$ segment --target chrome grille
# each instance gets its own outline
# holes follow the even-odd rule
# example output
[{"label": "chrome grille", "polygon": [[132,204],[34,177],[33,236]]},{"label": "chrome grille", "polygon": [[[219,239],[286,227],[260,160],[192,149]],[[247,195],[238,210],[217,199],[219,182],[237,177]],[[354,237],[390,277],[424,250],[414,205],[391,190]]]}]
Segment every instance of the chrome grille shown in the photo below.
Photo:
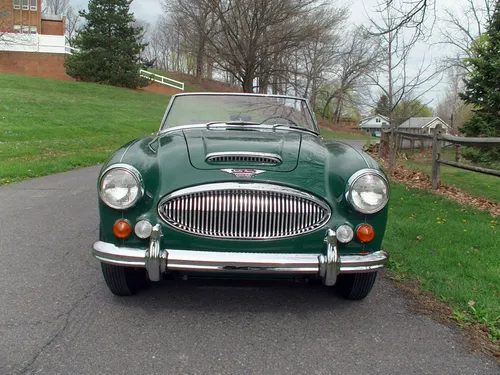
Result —
[{"label": "chrome grille", "polygon": [[313,231],[326,223],[331,215],[328,205],[309,194],[296,190],[275,185],[252,183],[222,183],[201,186],[181,190],[166,197],[160,202],[158,209],[160,217],[169,225],[182,231],[209,237],[243,239],[269,239],[289,237],[307,233]]},{"label": "chrome grille", "polygon": [[261,153],[231,152],[222,152],[220,153],[212,153],[207,155],[206,161],[210,163],[243,163],[266,164],[280,164],[282,161],[279,155],[265,153]]}]

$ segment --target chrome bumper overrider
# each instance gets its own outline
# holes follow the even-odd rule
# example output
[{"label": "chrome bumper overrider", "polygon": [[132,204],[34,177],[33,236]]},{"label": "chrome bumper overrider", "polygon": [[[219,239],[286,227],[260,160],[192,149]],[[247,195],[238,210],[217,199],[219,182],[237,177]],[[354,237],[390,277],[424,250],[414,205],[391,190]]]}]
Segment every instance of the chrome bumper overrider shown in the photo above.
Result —
[{"label": "chrome bumper overrider", "polygon": [[160,281],[162,276],[167,270],[176,271],[237,272],[260,274],[280,274],[320,276],[324,283],[330,286],[335,284],[339,274],[350,273],[360,273],[373,271],[383,268],[388,259],[388,255],[383,251],[379,251],[365,255],[339,255],[337,249],[337,242],[334,230],[328,230],[325,239],[327,246],[327,254],[295,254],[263,253],[215,252],[171,249],[160,249],[159,242],[161,236],[160,225],[153,227],[149,248],[143,249],[120,247],[99,240],[93,244],[93,254],[99,261],[110,264],[122,266],[146,268],[150,279],[154,281]]}]

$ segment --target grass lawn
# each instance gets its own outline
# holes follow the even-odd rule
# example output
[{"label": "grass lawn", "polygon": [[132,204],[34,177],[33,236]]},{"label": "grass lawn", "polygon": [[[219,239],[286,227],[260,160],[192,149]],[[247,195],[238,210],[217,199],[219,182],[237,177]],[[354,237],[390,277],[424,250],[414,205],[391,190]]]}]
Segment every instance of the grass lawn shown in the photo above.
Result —
[{"label": "grass lawn", "polygon": [[325,129],[321,129],[321,134],[325,140],[359,140],[368,141],[373,140],[371,141],[379,140],[379,138],[377,138],[373,137],[368,134],[365,135],[361,134],[356,134],[337,132]]},{"label": "grass lawn", "polygon": [[[440,165],[440,181],[447,185],[452,185],[473,195],[486,198],[500,203],[500,178],[495,176],[488,175],[456,168],[444,165]],[[432,170],[432,164],[426,162],[404,161],[403,164],[409,167],[421,170],[429,176],[431,176]]]},{"label": "grass lawn", "polygon": [[489,327],[491,341],[500,341],[500,262],[499,258],[500,238],[500,219],[494,219],[489,213],[467,208],[445,198],[423,191],[411,189],[407,190],[404,185],[392,183],[392,194],[388,227],[384,241],[384,249],[391,255],[390,268],[398,273],[401,278],[408,278],[419,281],[423,289],[431,292],[437,297],[448,304],[453,310],[456,318],[462,323],[476,321]]},{"label": "grass lawn", "polygon": [[157,130],[169,100],[169,96],[116,88],[94,84],[75,82],[68,82],[21,76],[0,74],[0,184],[46,175],[67,170],[101,163],[117,148],[128,141],[151,133]]}]

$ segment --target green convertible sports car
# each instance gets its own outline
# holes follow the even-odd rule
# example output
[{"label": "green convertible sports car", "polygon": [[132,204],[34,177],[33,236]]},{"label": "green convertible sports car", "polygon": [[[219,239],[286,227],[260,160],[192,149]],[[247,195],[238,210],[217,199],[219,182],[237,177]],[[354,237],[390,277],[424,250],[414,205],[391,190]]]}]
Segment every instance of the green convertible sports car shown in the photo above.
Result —
[{"label": "green convertible sports car", "polygon": [[122,296],[136,294],[148,280],[159,281],[167,276],[196,277],[208,276],[318,279],[347,299],[363,299],[370,293],[378,271],[387,263],[388,255],[380,249],[388,218],[389,182],[379,164],[367,154],[342,142],[323,140],[313,113],[306,99],[288,96],[232,93],[187,93],[173,96],[156,134],[132,141],[121,148],[105,163],[98,177],[100,227],[99,240],[93,244],[93,255],[101,262],[104,279],[112,293]]}]

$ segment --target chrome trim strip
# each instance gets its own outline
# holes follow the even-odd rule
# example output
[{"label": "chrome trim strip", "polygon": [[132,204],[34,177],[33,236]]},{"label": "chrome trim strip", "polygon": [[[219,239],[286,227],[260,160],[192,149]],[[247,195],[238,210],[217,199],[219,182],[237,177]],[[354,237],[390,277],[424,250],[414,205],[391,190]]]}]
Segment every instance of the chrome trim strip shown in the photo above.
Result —
[{"label": "chrome trim strip", "polygon": [[[384,267],[388,259],[388,254],[383,251],[379,251],[363,255],[336,255],[331,254],[329,264],[324,254],[300,254],[220,252],[172,249],[160,249],[160,256],[152,256],[150,250],[123,247],[97,240],[93,245],[92,253],[95,258],[102,262],[121,266],[147,268],[150,279],[153,275],[154,281],[158,281],[158,271],[160,276],[168,270],[181,271],[200,271],[259,274],[288,274],[311,275],[323,278],[325,283],[331,284],[339,274],[373,272]],[[157,241],[152,239],[150,245]]]},{"label": "chrome trim strip", "polygon": [[[158,132],[159,135],[163,135],[172,132],[180,130],[199,129],[206,129],[206,123],[202,123],[200,124],[194,124],[180,125],[164,129]],[[263,124],[258,124],[256,125],[245,125],[246,128],[249,128],[261,130],[271,130],[274,132],[277,130],[272,128],[275,125]],[[302,129],[300,128],[286,128],[282,127],[277,129],[299,132],[317,136],[320,137],[320,133],[315,134],[310,132],[307,128]],[[216,124],[211,125],[210,130],[222,129],[224,130],[229,127],[233,127],[236,125],[226,125],[223,121],[222,123]]]},{"label": "chrome trim strip", "polygon": [[[263,183],[239,182],[227,182],[207,184],[183,189],[170,193],[159,201],[157,208],[158,215],[166,224],[175,229],[192,234],[215,238],[226,238],[248,240],[264,240],[293,237],[314,231],[320,228],[330,220],[331,210],[327,203],[308,193],[284,186]],[[185,216],[193,214],[186,211],[186,201],[190,201],[194,196],[198,197],[203,207],[200,213],[201,219],[201,225],[192,226],[185,220]],[[308,205],[318,213],[310,225],[305,226],[305,219],[298,217],[304,215],[304,205]],[[281,203],[280,215],[275,225],[272,217],[277,213],[272,209],[274,195]],[[229,206],[227,211],[222,209],[219,204],[214,204],[214,199],[223,199]],[[220,223],[222,219],[230,222],[229,228],[221,228]],[[171,215],[172,205],[176,208],[176,215]],[[182,212],[179,216],[179,202]],[[279,231],[278,222],[282,223]]]},{"label": "chrome trim strip", "polygon": [[285,186],[264,183],[242,182],[226,182],[222,183],[213,183],[195,186],[178,190],[169,194],[162,199],[159,204],[167,200],[178,197],[195,193],[201,193],[213,191],[236,190],[248,190],[268,192],[271,191],[277,193],[292,195],[313,201],[317,203],[325,209],[330,210],[329,206],[324,202],[311,194]]},{"label": "chrome trim strip", "polygon": [[183,93],[179,93],[174,95],[173,97],[184,96],[225,96],[229,95],[234,96],[247,96],[268,97],[294,99],[304,101],[308,101],[303,97],[287,95],[273,94],[249,93],[227,92],[185,92]]},{"label": "chrome trim strip", "polygon": [[[211,153],[206,156],[205,161],[209,163],[221,163],[228,162],[226,163],[237,162],[249,162],[255,164],[282,164],[282,159],[279,155],[270,153],[256,152],[252,152],[234,151],[232,152],[217,152]],[[216,159],[225,159],[228,158],[242,159],[244,160],[234,160],[230,161],[220,160],[213,160]],[[244,159],[263,159],[263,161],[249,161]]]}]

